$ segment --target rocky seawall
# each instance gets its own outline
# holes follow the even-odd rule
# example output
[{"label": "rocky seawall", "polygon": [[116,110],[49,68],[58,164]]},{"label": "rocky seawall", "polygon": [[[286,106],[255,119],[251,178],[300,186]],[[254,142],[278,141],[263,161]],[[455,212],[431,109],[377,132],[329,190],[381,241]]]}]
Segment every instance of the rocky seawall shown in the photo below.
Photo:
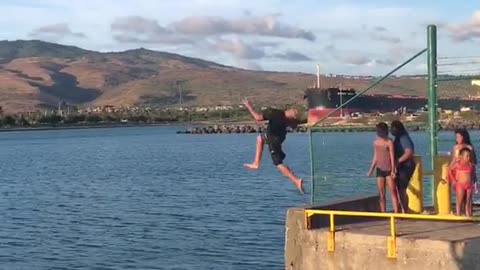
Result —
[{"label": "rocky seawall", "polygon": [[452,130],[459,129],[476,130],[480,130],[480,119],[475,121],[469,120],[461,120],[446,122],[441,122],[439,125],[439,129],[442,130]]},{"label": "rocky seawall", "polygon": [[[178,134],[230,134],[253,133],[262,133],[266,132],[266,125],[247,125],[219,125],[199,127],[192,127],[182,131],[177,131]],[[288,132],[306,132],[307,128],[303,127],[299,127],[294,129],[290,128],[289,127]]]},{"label": "rocky seawall", "polygon": [[[266,132],[266,125],[236,124],[230,125],[217,125],[192,127],[176,132],[179,134],[235,134],[258,133],[262,133]],[[316,127],[312,130],[316,132],[374,132],[376,127],[368,125],[349,125],[335,126],[328,126]],[[480,121],[458,121],[447,123],[439,123],[439,130],[452,131],[459,128],[464,128],[468,130],[480,130]],[[418,123],[416,124],[410,124],[404,123],[409,131],[421,131],[425,130],[426,125]],[[308,128],[301,126],[294,129],[290,128],[289,127],[288,132],[301,133],[307,132]]]}]

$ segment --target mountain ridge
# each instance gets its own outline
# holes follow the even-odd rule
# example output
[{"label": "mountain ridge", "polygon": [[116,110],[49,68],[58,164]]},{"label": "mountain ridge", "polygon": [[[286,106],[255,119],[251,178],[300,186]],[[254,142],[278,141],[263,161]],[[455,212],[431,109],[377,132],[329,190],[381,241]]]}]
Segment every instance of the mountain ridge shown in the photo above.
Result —
[{"label": "mountain ridge", "polygon": [[[65,102],[82,107],[103,106],[107,105],[118,106],[172,106],[176,105],[195,106],[224,105],[239,104],[244,97],[250,97],[254,103],[261,105],[279,105],[298,101],[303,95],[305,89],[315,82],[315,75],[298,72],[258,71],[238,68],[175,53],[156,51],[143,48],[132,49],[118,52],[99,52],[68,45],[64,45],[37,40],[17,40],[15,41],[0,41],[0,105],[4,111],[18,112],[31,111],[47,108],[55,108],[59,102]],[[426,88],[426,81],[409,78],[391,79],[371,91],[374,93],[395,93],[401,91],[406,94],[421,94]],[[322,85],[338,85],[360,89],[370,85],[372,78],[363,78],[358,79],[342,77],[332,78],[322,76]]]}]

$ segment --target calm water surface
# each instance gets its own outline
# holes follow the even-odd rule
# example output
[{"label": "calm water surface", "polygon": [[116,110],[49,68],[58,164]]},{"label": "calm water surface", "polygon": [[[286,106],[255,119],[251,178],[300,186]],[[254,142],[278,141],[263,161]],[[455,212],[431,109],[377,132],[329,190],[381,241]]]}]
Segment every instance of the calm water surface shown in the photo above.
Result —
[{"label": "calm water surface", "polygon": [[[302,204],[310,198],[297,193],[292,184],[277,172],[267,154],[264,155],[263,167],[257,172],[244,170],[241,165],[253,158],[255,134],[231,135],[176,135],[175,131],[182,128],[149,127],[135,128],[77,130],[0,133],[2,184],[0,188],[0,269],[283,269],[284,223],[286,208]],[[321,176],[327,188],[319,193],[325,199],[340,198],[352,193],[364,193],[375,192],[373,181],[364,177],[370,162],[372,133],[356,134],[323,134],[316,139],[317,162],[322,171]],[[291,134],[286,141],[287,162],[299,176],[309,177],[308,140],[307,134]],[[419,134],[417,140],[424,141],[423,135]],[[335,172],[340,172],[338,178],[334,179]],[[446,151],[450,143],[444,143]]]}]

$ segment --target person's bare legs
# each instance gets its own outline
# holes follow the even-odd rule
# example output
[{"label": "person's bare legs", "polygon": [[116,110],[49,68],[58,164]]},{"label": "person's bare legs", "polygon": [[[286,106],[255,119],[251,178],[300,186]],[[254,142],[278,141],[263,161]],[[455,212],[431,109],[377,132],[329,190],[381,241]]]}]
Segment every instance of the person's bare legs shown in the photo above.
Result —
[{"label": "person's bare legs", "polygon": [[302,185],[302,179],[296,177],[285,164],[279,164],[281,165],[277,165],[277,167],[284,176],[288,177],[297,188],[302,194],[304,193]]},{"label": "person's bare legs", "polygon": [[386,212],[386,208],[385,193],[385,178],[383,177],[377,177],[377,186],[379,194],[379,201],[381,212]]},{"label": "person's bare legs", "polygon": [[261,135],[259,135],[258,137],[257,135],[256,144],[255,155],[253,163],[248,164],[244,164],[245,169],[246,168],[255,170],[259,168],[262,155],[263,151],[263,147],[264,143],[263,139]]},{"label": "person's bare legs", "polygon": [[456,215],[459,216],[461,215],[462,204],[464,199],[465,192],[464,191],[461,187],[456,186],[455,188],[456,198]]},{"label": "person's bare legs", "polygon": [[393,178],[390,176],[388,177],[386,177],[387,186],[390,196],[391,199],[394,212],[395,213],[399,213],[397,189],[394,182]]},{"label": "person's bare legs", "polygon": [[472,190],[470,187],[470,189],[466,191],[465,198],[465,208],[466,216],[471,217],[472,215]]}]

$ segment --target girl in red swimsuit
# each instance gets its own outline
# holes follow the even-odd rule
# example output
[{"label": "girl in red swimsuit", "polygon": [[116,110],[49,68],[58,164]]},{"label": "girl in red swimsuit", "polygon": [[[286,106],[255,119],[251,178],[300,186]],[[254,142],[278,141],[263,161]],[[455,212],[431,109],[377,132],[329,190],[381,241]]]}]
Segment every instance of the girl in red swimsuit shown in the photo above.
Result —
[{"label": "girl in red swimsuit", "polygon": [[456,215],[461,215],[462,205],[465,209],[466,216],[472,216],[472,187],[474,174],[474,167],[472,163],[472,151],[468,148],[462,148],[459,152],[459,156],[457,161],[451,165],[449,172],[449,181],[453,183],[453,188],[455,192],[456,196]]},{"label": "girl in red swimsuit", "polygon": [[478,192],[478,189],[476,173],[475,166],[477,163],[476,155],[475,150],[471,142],[469,134],[467,130],[465,129],[457,129],[454,131],[455,135],[455,144],[451,152],[452,154],[452,158],[449,166],[452,167],[459,159],[460,150],[464,148],[468,148],[471,152],[471,158],[473,166],[473,186],[475,194],[479,193]]}]

